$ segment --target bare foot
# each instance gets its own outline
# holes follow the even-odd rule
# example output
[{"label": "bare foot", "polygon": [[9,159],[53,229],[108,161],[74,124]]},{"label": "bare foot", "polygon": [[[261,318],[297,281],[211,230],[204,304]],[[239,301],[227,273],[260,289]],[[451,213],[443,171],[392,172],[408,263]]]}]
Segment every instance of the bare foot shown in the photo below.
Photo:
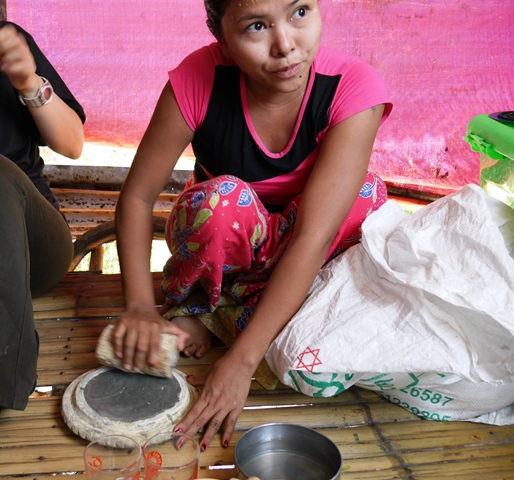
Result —
[{"label": "bare foot", "polygon": [[176,317],[171,320],[174,323],[180,328],[190,334],[190,338],[183,351],[183,354],[188,357],[192,355],[196,358],[202,358],[211,347],[212,334],[196,316],[187,316],[185,317]]}]

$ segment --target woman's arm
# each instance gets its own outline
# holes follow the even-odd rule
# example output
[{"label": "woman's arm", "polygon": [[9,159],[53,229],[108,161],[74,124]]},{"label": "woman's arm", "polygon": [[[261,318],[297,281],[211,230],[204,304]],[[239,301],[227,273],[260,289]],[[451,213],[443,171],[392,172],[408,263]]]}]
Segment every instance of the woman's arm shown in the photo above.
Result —
[{"label": "woman's arm", "polygon": [[[257,366],[271,343],[289,320],[301,306],[322,266],[334,238],[358,195],[367,172],[372,149],[384,107],[381,105],[355,115],[333,127],[327,134],[318,159],[303,193],[293,235],[284,255],[275,269],[260,300],[252,319],[236,341],[237,349],[254,345],[250,350],[257,356],[251,359],[253,365]],[[259,349],[255,344],[256,339],[260,340]],[[253,321],[256,317],[259,321],[259,325]]]},{"label": "woman's arm", "polygon": [[[54,92],[52,100],[45,105],[38,107],[27,107],[31,114],[43,139],[50,148],[56,152],[70,158],[77,158],[81,155],[84,141],[84,133],[82,121],[75,111],[71,108]],[[25,98],[33,98],[44,81],[36,73],[36,63],[24,36],[11,25],[7,25],[0,29],[0,69],[5,72],[14,88]]]},{"label": "woman's arm", "polygon": [[[366,174],[375,138],[384,109],[383,104],[351,117],[335,126],[327,133],[315,166],[303,194],[293,235],[286,251],[274,271],[248,324],[238,337],[225,356],[215,364],[204,386],[200,399],[177,427],[192,434],[208,423],[202,442],[204,449],[208,446],[217,430],[224,424],[223,445],[228,445],[237,419],[244,405],[253,374],[272,342],[301,306],[316,276],[324,263],[330,245],[358,195]],[[203,379],[199,379],[197,384],[203,383]]]},{"label": "woman's arm", "polygon": [[172,172],[180,156],[193,138],[193,133],[184,120],[177,104],[171,85],[167,83],[162,92],[149,125],[138,148],[133,162],[120,194],[115,213],[117,242],[125,299],[125,312],[121,317],[114,334],[117,355],[124,360],[125,367],[141,370],[145,364],[156,365],[159,348],[160,333],[165,331],[179,336],[179,349],[183,348],[186,334],[172,323],[165,320],[156,312],[152,278],[150,271],[150,256],[153,233],[152,215],[155,202]]}]

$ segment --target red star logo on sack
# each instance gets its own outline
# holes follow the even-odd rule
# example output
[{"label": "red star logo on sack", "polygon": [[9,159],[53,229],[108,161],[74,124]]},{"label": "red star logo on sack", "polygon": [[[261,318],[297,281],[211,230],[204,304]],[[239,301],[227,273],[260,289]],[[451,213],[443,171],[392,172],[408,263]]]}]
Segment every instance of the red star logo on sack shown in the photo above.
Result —
[{"label": "red star logo on sack", "polygon": [[323,364],[318,357],[320,349],[312,350],[309,346],[304,352],[297,357],[299,361],[296,368],[299,369],[304,369],[310,372],[312,372],[315,366]]}]

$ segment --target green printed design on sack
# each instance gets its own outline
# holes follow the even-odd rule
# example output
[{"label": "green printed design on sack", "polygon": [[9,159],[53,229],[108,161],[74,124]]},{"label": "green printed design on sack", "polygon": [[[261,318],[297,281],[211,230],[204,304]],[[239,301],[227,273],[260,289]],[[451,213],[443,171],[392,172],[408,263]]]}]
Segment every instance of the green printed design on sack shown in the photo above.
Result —
[{"label": "green printed design on sack", "polygon": [[[420,379],[423,374],[419,375],[409,373],[412,382],[402,388],[395,385],[394,380],[391,375],[385,374],[379,374],[369,378],[360,380],[359,385],[360,387],[372,389],[379,392],[384,391],[398,390],[403,393],[413,398],[416,398],[424,402],[429,402],[434,405],[446,406],[450,402],[451,402],[455,399],[427,388],[417,387],[419,383]],[[441,373],[439,377],[445,377]]]},{"label": "green printed design on sack", "polygon": [[363,388],[370,389],[376,391],[381,391],[396,390],[397,388],[394,384],[394,379],[388,374],[378,374],[368,378],[359,380],[358,385]]},{"label": "green printed design on sack", "polygon": [[377,392],[389,401],[406,409],[415,415],[424,417],[428,419],[443,421],[451,421],[451,416],[447,415],[437,412],[431,412],[427,410],[421,410],[416,406],[411,405],[406,402],[399,399],[391,396],[382,392]]},{"label": "green printed design on sack", "polygon": [[292,381],[295,389],[300,392],[316,398],[325,398],[335,396],[347,390],[345,382],[350,382],[353,377],[353,374],[345,374],[344,376],[332,373],[318,372],[300,372],[296,370],[289,370],[288,375]]},{"label": "green printed design on sack", "polygon": [[[376,392],[392,403],[402,407],[415,415],[434,420],[443,421],[451,421],[453,414],[453,404],[455,398],[439,392],[433,382],[435,374],[430,374],[428,379],[425,373],[392,374],[380,373],[368,373],[366,378],[360,378],[354,374],[340,374],[325,372],[316,372],[289,370],[288,376],[294,389],[309,396],[326,398],[335,396],[345,391],[353,385]],[[444,378],[445,374],[437,374],[437,377]]]},{"label": "green printed design on sack", "polygon": [[414,398],[418,398],[425,402],[429,402],[434,405],[439,405],[443,407],[454,400],[454,398],[435,392],[429,389],[418,389],[414,387],[408,389],[407,387],[399,390],[402,392]]},{"label": "green printed design on sack", "polygon": [[[422,378],[425,374],[419,374],[409,373],[405,375],[375,374],[370,377],[359,380],[358,386],[375,391],[391,402],[404,408],[416,415],[435,420],[446,421],[451,420],[451,415],[433,410],[443,408],[455,400],[454,398],[435,391],[432,384],[428,389],[423,385]],[[439,377],[444,378],[444,374],[438,374]],[[393,390],[396,394],[392,395]]]}]

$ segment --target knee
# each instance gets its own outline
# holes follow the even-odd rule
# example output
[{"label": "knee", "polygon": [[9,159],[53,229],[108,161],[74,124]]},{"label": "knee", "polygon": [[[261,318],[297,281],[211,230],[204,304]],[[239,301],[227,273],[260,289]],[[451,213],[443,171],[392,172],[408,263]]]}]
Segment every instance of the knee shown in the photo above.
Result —
[{"label": "knee", "polygon": [[246,182],[236,177],[227,175],[223,175],[195,185],[189,188],[180,195],[175,206],[173,214],[185,215],[180,211],[185,210],[189,219],[193,214],[201,216],[196,220],[201,221],[203,217],[206,220],[214,216],[218,216],[223,217],[219,220],[226,222],[229,219],[244,214],[244,210],[249,210],[253,206],[259,206],[260,202],[250,185]]},{"label": "knee", "polygon": [[23,184],[29,179],[21,169],[5,156],[0,155],[0,191],[2,194],[0,197],[4,199],[11,198],[17,193],[21,193],[23,189]]},{"label": "knee", "polygon": [[[222,175],[194,185],[183,192],[178,199],[177,204],[186,203],[190,204],[196,209],[200,209],[217,201],[218,199],[230,202],[241,203],[245,198],[249,198],[249,195],[252,191],[250,185],[237,177],[226,175]],[[239,200],[242,195],[243,199]]]},{"label": "knee", "polygon": [[202,240],[212,239],[218,236],[225,237],[230,230],[240,230],[240,234],[248,230],[257,223],[263,222],[267,213],[264,207],[248,183],[234,176],[223,175],[192,186],[182,193],[178,199],[169,217],[166,229],[166,238],[173,243],[179,244],[187,240],[193,233],[202,230]]}]

